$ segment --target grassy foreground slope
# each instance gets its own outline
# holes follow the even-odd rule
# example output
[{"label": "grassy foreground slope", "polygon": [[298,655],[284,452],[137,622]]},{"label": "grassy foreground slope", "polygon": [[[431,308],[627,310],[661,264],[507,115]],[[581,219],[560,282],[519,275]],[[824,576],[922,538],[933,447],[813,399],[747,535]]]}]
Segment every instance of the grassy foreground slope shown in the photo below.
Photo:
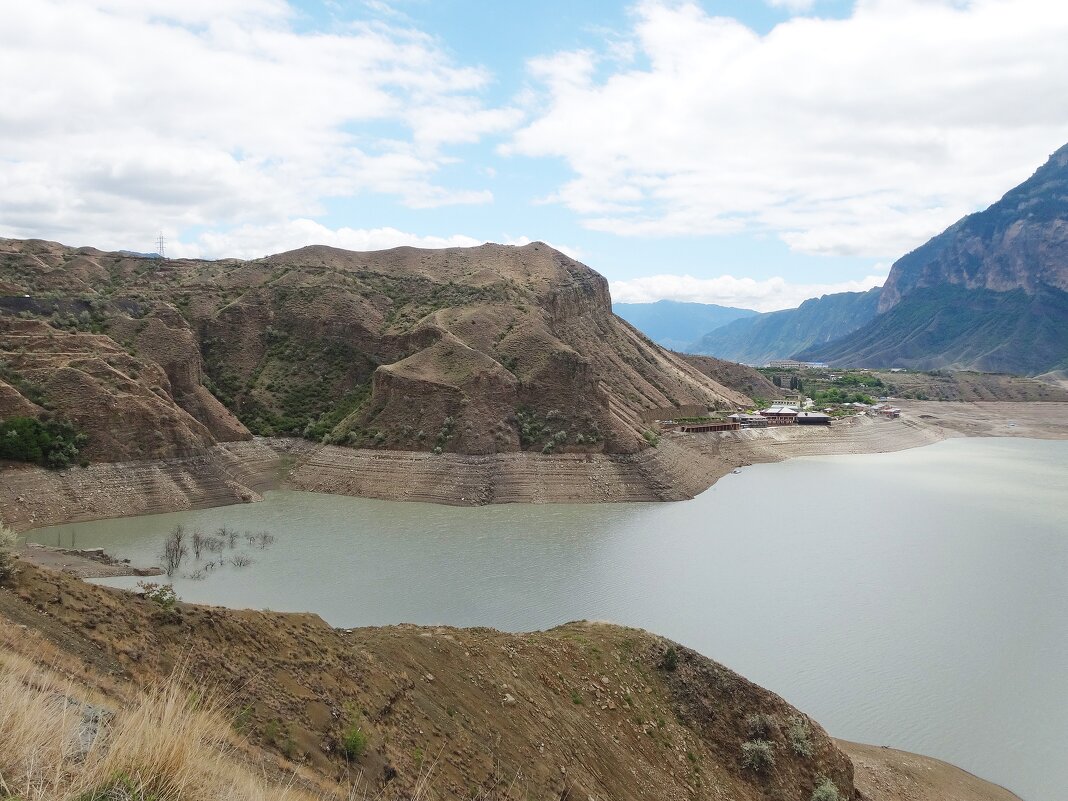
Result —
[{"label": "grassy foreground slope", "polygon": [[[823,777],[835,783],[845,798],[853,798],[852,765],[820,727],[780,698],[694,652],[645,632],[602,624],[575,623],[545,632],[508,634],[486,629],[404,626],[336,631],[312,615],[247,612],[183,605],[167,610],[152,601],[26,566],[9,589],[0,589],[0,619],[27,626],[29,633],[7,636],[6,647],[70,658],[84,665],[78,673],[107,693],[110,682],[122,687],[156,682],[180,668],[187,687],[210,688],[226,700],[242,736],[272,765],[267,775],[289,774],[297,763],[322,785],[347,787],[359,779],[366,792],[385,798],[411,798],[430,774],[424,798],[727,799],[808,798]],[[759,755],[745,758],[759,740]]]},{"label": "grassy foreground slope", "polygon": [[[22,564],[18,576],[0,588],[0,792],[25,800],[315,799],[717,799],[718,801],[904,800],[916,797],[886,781],[894,762],[865,758],[872,785],[856,782],[848,755],[812,720],[775,695],[685,647],[643,631],[581,621],[544,632],[508,634],[488,629],[399,626],[332,630],[315,615],[240,611],[161,602],[83,583],[67,575]],[[1000,801],[1016,798],[977,781],[974,791],[942,796],[935,793],[957,786],[964,774],[948,766],[939,783],[917,782],[932,795],[958,801]]]}]

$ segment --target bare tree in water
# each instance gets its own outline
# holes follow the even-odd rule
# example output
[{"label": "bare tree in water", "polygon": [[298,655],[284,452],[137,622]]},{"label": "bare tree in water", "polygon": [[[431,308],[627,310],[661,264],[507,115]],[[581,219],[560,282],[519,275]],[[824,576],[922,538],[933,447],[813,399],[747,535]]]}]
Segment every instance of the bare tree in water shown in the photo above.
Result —
[{"label": "bare tree in water", "polygon": [[167,576],[171,578],[178,569],[182,561],[188,552],[184,543],[185,537],[184,529],[180,525],[175,527],[165,541],[161,559]]}]

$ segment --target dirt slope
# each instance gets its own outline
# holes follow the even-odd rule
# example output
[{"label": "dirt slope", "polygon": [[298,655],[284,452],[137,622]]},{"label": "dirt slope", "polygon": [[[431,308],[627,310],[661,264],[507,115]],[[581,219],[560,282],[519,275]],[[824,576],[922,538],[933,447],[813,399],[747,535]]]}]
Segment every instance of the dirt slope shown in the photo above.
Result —
[{"label": "dirt slope", "polygon": [[[196,685],[216,687],[230,698],[249,738],[330,778],[364,774],[366,783],[384,798],[409,798],[421,776],[433,768],[429,799],[458,798],[485,791],[493,798],[732,799],[808,798],[820,775],[829,777],[852,798],[852,766],[823,730],[775,695],[691,651],[645,632],[601,624],[575,623],[545,632],[512,635],[485,629],[401,627],[333,630],[313,615],[242,612],[184,605],[170,615],[147,601],[90,585],[57,573],[26,566],[13,590],[0,590],[0,617],[28,626],[52,647],[77,656],[113,679],[145,681],[168,673],[181,662]],[[775,765],[762,773],[742,766],[742,744],[750,740],[750,714],[768,715],[766,739],[774,744]],[[339,754],[341,735],[351,725],[367,734],[367,749],[352,765]],[[787,729],[796,717],[810,755],[799,754],[788,744]]]},{"label": "dirt slope", "polygon": [[899,801],[904,798],[910,801],[1020,801],[1016,795],[1001,787],[982,780],[954,766],[932,758],[882,747],[853,743],[839,739],[836,744],[854,761],[856,785],[867,801]]},{"label": "dirt slope", "polygon": [[[720,801],[808,801],[821,778],[830,778],[845,798],[860,801],[1016,801],[1015,796],[942,763],[911,754],[833,741],[815,722],[774,695],[699,654],[647,632],[582,621],[543,632],[508,634],[486,629],[405,626],[334,630],[314,615],[245,611],[183,605],[170,612],[143,598],[81,582],[61,573],[24,565],[13,586],[0,589],[0,650],[14,651],[57,668],[114,703],[180,667],[191,686],[213,689],[229,700],[235,727],[250,740],[252,751],[234,757],[252,759],[259,774],[300,775],[305,786],[346,788],[357,778],[366,797],[408,799],[423,785],[423,799],[716,799]],[[770,743],[775,763],[763,771],[744,766],[742,745],[759,737]],[[367,741],[359,756],[349,761],[341,753],[344,733],[358,728]]]},{"label": "dirt slope", "polygon": [[745,365],[713,357],[689,354],[676,354],[703,374],[745,396],[749,399],[758,398],[773,400],[782,394],[781,388],[777,387],[759,371]]}]

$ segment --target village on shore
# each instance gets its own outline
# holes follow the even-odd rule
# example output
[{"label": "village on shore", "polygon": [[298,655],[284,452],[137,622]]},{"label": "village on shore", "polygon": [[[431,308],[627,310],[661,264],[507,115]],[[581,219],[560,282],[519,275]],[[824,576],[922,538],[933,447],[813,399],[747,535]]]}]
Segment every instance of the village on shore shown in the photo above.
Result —
[{"label": "village on shore", "polygon": [[887,390],[881,379],[866,370],[833,371],[822,364],[796,362],[792,360],[776,360],[759,369],[777,388],[790,390],[771,400],[754,399],[753,406],[747,411],[738,411],[728,414],[716,408],[691,405],[650,410],[644,417],[647,422],[657,424],[661,432],[676,431],[689,434],[801,425],[810,426],[830,426],[835,420],[863,415],[890,420],[899,418],[903,410],[892,404],[893,398],[886,394],[873,399],[867,392],[876,389]]}]

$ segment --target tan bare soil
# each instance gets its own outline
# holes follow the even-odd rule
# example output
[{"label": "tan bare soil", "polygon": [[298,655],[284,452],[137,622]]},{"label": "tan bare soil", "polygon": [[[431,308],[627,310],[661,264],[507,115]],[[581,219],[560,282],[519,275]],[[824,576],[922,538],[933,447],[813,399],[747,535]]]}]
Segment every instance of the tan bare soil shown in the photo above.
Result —
[{"label": "tan bare soil", "polygon": [[964,371],[947,371],[892,373],[885,371],[871,371],[883,381],[887,392],[895,397],[947,401],[987,401],[1068,402],[1068,387],[1062,386],[1056,380],[1046,380],[1005,374]]},{"label": "tan bare soil", "polygon": [[748,366],[708,356],[679,353],[675,354],[699,371],[720,383],[733,389],[751,398],[776,399],[784,391],[757,370]]},{"label": "tan bare soil", "polygon": [[299,442],[267,443],[261,442],[237,442],[214,446],[201,455],[186,458],[138,462],[94,464],[87,467],[56,471],[33,467],[11,465],[0,471],[0,519],[18,531],[66,522],[211,507],[259,500],[263,491],[279,484],[286,466],[306,444]]},{"label": "tan bare soil", "polygon": [[837,744],[853,761],[856,787],[867,801],[1021,801],[1016,795],[1003,788],[988,782],[947,763],[928,757],[888,748],[836,740]]},{"label": "tan bare soil", "polygon": [[1011,402],[945,402],[902,400],[893,402],[904,410],[907,419],[942,430],[947,436],[1020,437],[1043,439],[1068,439],[1068,402],[1015,403]]},{"label": "tan bare soil", "polygon": [[19,547],[18,558],[27,563],[40,567],[61,571],[80,578],[99,578],[125,576],[150,576],[161,575],[163,571],[157,567],[138,567],[126,562],[116,560],[98,549],[87,551],[43,546],[35,544],[26,544]]}]

